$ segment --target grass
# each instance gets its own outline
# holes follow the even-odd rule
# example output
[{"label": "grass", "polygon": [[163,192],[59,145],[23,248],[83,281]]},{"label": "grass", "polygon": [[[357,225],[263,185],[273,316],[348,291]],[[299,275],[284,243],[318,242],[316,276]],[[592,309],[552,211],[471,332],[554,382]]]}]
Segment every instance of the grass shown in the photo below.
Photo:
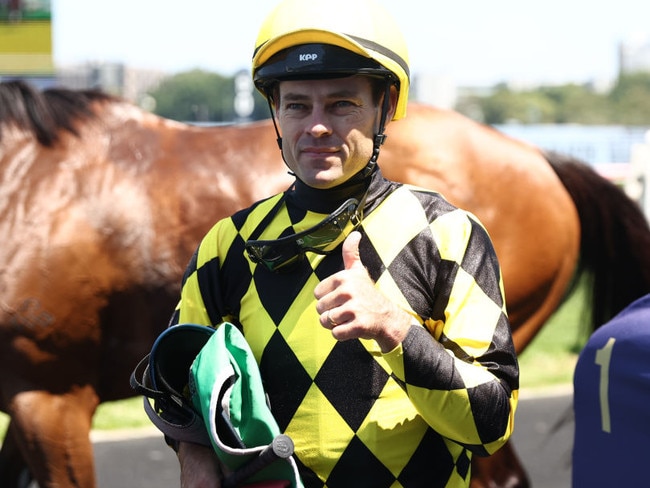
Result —
[{"label": "grass", "polygon": [[[93,419],[93,430],[101,430],[134,429],[153,426],[143,410],[141,397],[135,397],[124,400],[104,403],[100,405]],[[0,441],[4,438],[8,426],[9,420],[8,416],[0,412]]]},{"label": "grass", "polygon": [[520,386],[523,391],[534,388],[549,387],[561,385],[571,385],[575,366],[580,351],[588,338],[587,328],[584,322],[589,313],[586,304],[586,287],[580,287],[569,298],[553,315],[530,344],[519,357],[520,369]]},{"label": "grass", "polygon": [[152,425],[145,413],[143,407],[143,401],[141,397],[135,397],[124,400],[104,403],[99,406],[96,414],[93,419],[93,429],[98,430],[106,430],[135,428],[148,427]]},{"label": "grass", "polygon": [[[585,341],[586,337],[579,324],[585,320],[584,287],[577,290],[553,316],[529,346],[520,356],[521,389],[524,391],[535,388],[540,388],[571,384],[573,373],[579,350]],[[101,404],[93,420],[93,428],[97,430],[132,429],[152,426],[143,409],[141,397]],[[0,413],[0,438],[3,438],[8,422],[7,416]]]}]

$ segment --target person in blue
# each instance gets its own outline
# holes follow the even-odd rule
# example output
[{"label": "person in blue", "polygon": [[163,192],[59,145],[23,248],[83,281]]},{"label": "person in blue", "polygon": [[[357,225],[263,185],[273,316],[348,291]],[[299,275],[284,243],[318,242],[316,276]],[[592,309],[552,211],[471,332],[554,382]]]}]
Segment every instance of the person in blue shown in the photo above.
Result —
[{"label": "person in blue", "polygon": [[650,293],[637,300],[592,334],[586,346],[581,353],[574,374],[574,397],[575,433],[573,452],[573,487],[580,488],[648,486],[649,482],[645,469],[650,457]]}]

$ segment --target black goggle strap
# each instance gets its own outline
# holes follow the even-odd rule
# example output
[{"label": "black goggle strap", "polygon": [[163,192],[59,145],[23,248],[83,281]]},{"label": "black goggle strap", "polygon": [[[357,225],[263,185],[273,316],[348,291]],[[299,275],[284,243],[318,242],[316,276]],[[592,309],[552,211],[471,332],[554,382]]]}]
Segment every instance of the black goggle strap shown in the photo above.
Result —
[{"label": "black goggle strap", "polygon": [[276,203],[263,219],[262,219],[258,225],[250,235],[247,241],[252,241],[257,240],[263,231],[268,227],[279,211],[286,197],[286,193],[283,193]]},{"label": "black goggle strap", "polygon": [[[308,251],[320,254],[328,254],[334,250],[347,236],[345,232],[349,224],[352,224],[352,228],[356,229],[361,222],[360,205],[356,199],[350,199],[335,211],[318,224],[292,237],[297,244],[299,239],[303,242],[299,246],[302,252]],[[310,244],[309,241],[320,241],[320,248]],[[339,220],[346,213],[348,214],[343,226]],[[336,242],[336,245],[331,249],[326,249]],[[352,211],[348,210],[353,206]],[[322,235],[327,233],[327,237]]]},{"label": "black goggle strap", "polygon": [[[347,222],[352,221],[355,214],[359,214],[360,204],[356,199],[349,199],[337,209],[322,220],[322,221],[306,230],[280,238],[271,240],[256,240],[261,233],[260,229],[264,229],[267,224],[270,223],[270,219],[266,218],[262,221],[251,235],[247,242],[255,245],[262,243],[273,246],[274,244],[281,245],[298,242],[302,237],[309,236],[318,232],[330,225],[340,228],[336,221],[351,205],[356,205]],[[270,213],[277,214],[277,203]],[[360,223],[361,217],[357,221],[352,223],[356,226]]]},{"label": "black goggle strap", "polygon": [[[278,269],[308,251],[320,254],[329,254],[341,243],[336,241],[341,237],[345,237],[345,227],[351,223],[354,230],[359,226],[363,217],[363,204],[364,206],[367,193],[359,203],[356,199],[350,199],[322,221],[311,228],[296,234],[273,240],[266,241],[248,240],[246,245],[249,255],[254,262],[263,262],[271,270]],[[327,238],[317,237],[319,233],[326,230],[328,226],[333,226],[337,236],[332,235]],[[349,214],[345,225],[341,226],[337,221],[347,210]],[[266,258],[262,256],[264,247],[269,251],[276,251]],[[317,245],[321,247],[309,246],[309,241],[323,241]],[[337,242],[333,249],[326,249],[335,242]],[[259,235],[259,225],[254,233]],[[355,205],[352,211],[348,210],[351,205]],[[278,266],[270,263],[277,260]]]}]

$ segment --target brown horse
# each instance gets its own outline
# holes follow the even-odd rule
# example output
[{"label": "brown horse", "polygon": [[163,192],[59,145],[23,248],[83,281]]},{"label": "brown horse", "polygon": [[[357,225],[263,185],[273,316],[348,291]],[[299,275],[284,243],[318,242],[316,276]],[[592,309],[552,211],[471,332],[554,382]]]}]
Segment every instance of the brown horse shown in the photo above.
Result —
[{"label": "brown horse", "polygon": [[[0,254],[0,408],[12,418],[0,455],[0,479],[5,487],[22,486],[20,473],[27,468],[41,487],[94,487],[95,483],[89,428],[98,403],[132,396],[128,381],[130,372],[165,326],[177,299],[181,274],[200,238],[217,219],[288,186],[292,182],[281,159],[269,121],[238,126],[199,128],[163,119],[101,93],[52,90],[40,93],[19,82],[0,83]],[[623,192],[583,164],[571,161],[551,165],[539,150],[451,112],[412,104],[407,119],[389,125],[389,136],[379,160],[386,177],[436,189],[454,203],[477,214],[492,235],[503,269],[506,294],[517,351],[522,351],[561,302],[581,264],[594,276],[594,323],[598,324],[636,297],[650,291],[650,231],[641,211]],[[528,487],[528,480],[509,444],[494,456],[475,460],[472,487]]]}]

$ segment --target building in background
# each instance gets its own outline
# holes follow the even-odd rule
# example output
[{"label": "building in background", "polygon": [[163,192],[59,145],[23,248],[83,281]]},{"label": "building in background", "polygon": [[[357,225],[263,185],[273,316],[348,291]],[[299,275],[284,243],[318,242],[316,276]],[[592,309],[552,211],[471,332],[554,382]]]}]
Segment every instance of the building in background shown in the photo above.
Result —
[{"label": "building in background", "polygon": [[420,102],[446,109],[453,109],[456,104],[458,97],[458,88],[455,82],[451,77],[446,75],[420,74],[414,76],[411,88],[411,99]]},{"label": "building in background", "polygon": [[620,43],[619,50],[619,75],[632,74],[642,72],[650,72],[650,35],[646,34],[637,34]]},{"label": "building in background", "polygon": [[146,92],[156,86],[166,74],[159,71],[133,69],[119,63],[86,63],[81,65],[68,67],[56,67],[53,60],[52,45],[52,17],[51,0],[0,0],[0,81],[22,79],[41,89],[57,86],[62,86],[73,89],[97,88],[137,103],[145,97]]},{"label": "building in background", "polygon": [[16,78],[20,78],[28,80],[39,88],[44,88],[55,84],[55,72],[52,54],[51,15],[51,9],[50,0],[0,0],[0,80]]},{"label": "building in background", "polygon": [[57,67],[56,73],[57,85],[72,89],[100,89],[108,93],[122,97],[132,102],[139,104],[145,99],[148,92],[156,88],[163,78],[169,75],[165,72],[157,70],[146,70],[129,67],[121,63],[109,63],[89,62],[78,65]]}]

